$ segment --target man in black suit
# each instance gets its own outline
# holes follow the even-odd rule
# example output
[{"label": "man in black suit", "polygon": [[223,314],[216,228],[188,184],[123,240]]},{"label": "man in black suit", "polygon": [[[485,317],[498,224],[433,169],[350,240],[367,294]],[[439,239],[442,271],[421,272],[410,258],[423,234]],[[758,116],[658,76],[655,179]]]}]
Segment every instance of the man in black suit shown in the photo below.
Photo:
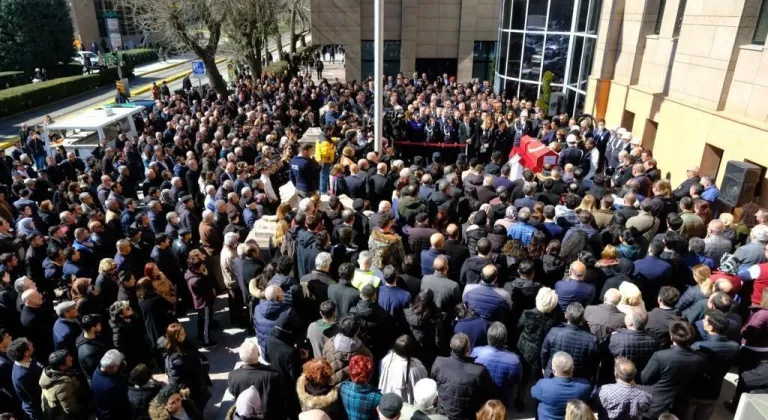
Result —
[{"label": "man in black suit", "polygon": [[607,160],[605,154],[607,146],[612,134],[612,131],[606,128],[604,119],[599,119],[598,122],[597,128],[594,129],[592,136],[595,140],[595,146],[599,152],[600,157],[600,161],[598,167],[598,172],[601,172],[604,167]]},{"label": "man in black suit", "polygon": [[464,263],[470,256],[469,250],[468,246],[461,241],[461,229],[457,225],[452,223],[447,227],[446,232],[448,237],[443,246],[443,251],[449,258],[449,278],[459,278],[460,270]]},{"label": "man in black suit", "polygon": [[493,176],[485,176],[483,180],[483,185],[476,188],[476,194],[477,198],[480,203],[488,203],[492,200],[497,196],[493,183],[494,179]]},{"label": "man in black suit", "polygon": [[353,199],[360,198],[365,198],[366,194],[366,186],[364,177],[361,176],[359,167],[355,164],[351,164],[349,168],[351,174],[343,178],[339,186],[341,194],[345,194]]},{"label": "man in black suit", "polygon": [[669,334],[673,344],[671,348],[655,352],[641,373],[642,383],[649,387],[653,398],[651,407],[645,415],[649,418],[658,418],[662,413],[670,412],[684,418],[688,399],[694,382],[696,378],[706,366],[708,357],[690,348],[695,338],[695,331],[693,326],[685,321],[675,321],[669,325]]},{"label": "man in black suit", "polygon": [[392,181],[387,175],[387,163],[379,163],[377,166],[377,172],[367,179],[367,194],[372,208],[378,208],[380,201],[388,201],[392,199],[392,195],[394,188]]},{"label": "man in black suit", "polygon": [[560,199],[559,195],[553,192],[553,189],[555,185],[555,181],[549,177],[542,182],[543,191],[538,193],[534,194],[534,200],[544,202],[545,205],[551,205],[555,206],[559,204]]}]

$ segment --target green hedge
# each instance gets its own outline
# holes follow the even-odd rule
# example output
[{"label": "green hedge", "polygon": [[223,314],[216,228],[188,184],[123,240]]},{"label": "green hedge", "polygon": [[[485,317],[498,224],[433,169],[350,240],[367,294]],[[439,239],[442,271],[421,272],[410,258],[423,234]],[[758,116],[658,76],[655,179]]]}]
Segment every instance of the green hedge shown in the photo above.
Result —
[{"label": "green hedge", "polygon": [[27,83],[27,78],[23,71],[8,71],[4,72],[0,72],[0,89],[4,89],[22,85]]},{"label": "green hedge", "polygon": [[75,76],[79,76],[83,74],[83,66],[77,63],[70,63],[61,65],[47,69],[47,76],[48,80],[66,77]]},{"label": "green hedge", "polygon": [[[146,48],[148,49],[137,49],[122,51],[123,59],[126,65],[131,65],[132,67],[157,60],[158,56],[155,50]],[[113,66],[117,65],[118,56],[117,53],[107,53],[105,56],[106,65]]]},{"label": "green hedge", "polygon": [[35,84],[28,84],[7,89],[0,91],[0,118],[15,114],[42,105],[103,86],[114,83],[117,79],[117,69],[113,67],[96,74],[66,77],[47,81]]}]

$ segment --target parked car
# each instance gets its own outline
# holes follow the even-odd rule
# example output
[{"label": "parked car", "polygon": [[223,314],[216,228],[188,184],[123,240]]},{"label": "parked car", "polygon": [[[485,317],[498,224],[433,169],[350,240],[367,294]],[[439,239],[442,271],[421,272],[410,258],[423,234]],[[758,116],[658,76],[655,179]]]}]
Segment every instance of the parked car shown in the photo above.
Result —
[{"label": "parked car", "polygon": [[78,51],[72,59],[72,61],[80,64],[85,66],[85,59],[87,56],[90,60],[90,66],[95,68],[98,64],[98,55],[90,51]]}]

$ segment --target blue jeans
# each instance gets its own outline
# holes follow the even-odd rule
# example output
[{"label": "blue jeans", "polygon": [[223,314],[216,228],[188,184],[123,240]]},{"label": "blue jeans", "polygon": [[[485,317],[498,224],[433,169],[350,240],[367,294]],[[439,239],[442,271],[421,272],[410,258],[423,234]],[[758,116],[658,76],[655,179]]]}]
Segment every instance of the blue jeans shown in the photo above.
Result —
[{"label": "blue jeans", "polygon": [[43,156],[36,156],[34,157],[36,168],[38,171],[46,166],[46,155],[41,155]]},{"label": "blue jeans", "polygon": [[333,164],[323,164],[320,175],[320,193],[325,195],[328,191],[330,183],[329,184],[330,178],[330,172],[332,168]]}]

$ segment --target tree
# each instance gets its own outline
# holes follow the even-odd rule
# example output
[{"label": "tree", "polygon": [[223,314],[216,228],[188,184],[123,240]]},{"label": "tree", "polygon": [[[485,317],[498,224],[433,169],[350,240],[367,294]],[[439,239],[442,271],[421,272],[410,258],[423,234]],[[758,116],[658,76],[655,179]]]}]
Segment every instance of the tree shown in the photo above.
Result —
[{"label": "tree", "polygon": [[266,47],[272,24],[276,19],[278,0],[239,0],[227,2],[229,17],[225,29],[226,41],[223,47],[234,56],[240,56],[244,57],[253,76],[257,77],[261,75],[262,63],[262,51]]},{"label": "tree", "polygon": [[542,89],[541,94],[537,102],[537,106],[542,110],[543,115],[548,115],[549,105],[551,93],[551,85],[554,76],[552,72],[546,71],[542,78]]},{"label": "tree", "polygon": [[180,46],[192,51],[205,64],[211,86],[217,93],[227,94],[227,86],[216,64],[216,57],[222,34],[222,28],[227,17],[228,2],[243,2],[247,0],[118,0],[120,8],[130,16],[139,27],[159,38],[161,42],[171,46]]},{"label": "tree", "polygon": [[302,31],[297,31],[297,25],[300,24],[302,29],[309,23],[309,6],[307,0],[289,0],[291,5],[290,9],[290,25],[291,43],[289,51],[293,55],[296,51],[296,46],[300,37],[298,33]]},{"label": "tree", "polygon": [[22,70],[28,73],[33,72],[35,68],[49,68],[62,64],[68,64],[75,52],[73,44],[74,36],[74,30],[66,0],[1,0],[0,5],[0,70]]}]

